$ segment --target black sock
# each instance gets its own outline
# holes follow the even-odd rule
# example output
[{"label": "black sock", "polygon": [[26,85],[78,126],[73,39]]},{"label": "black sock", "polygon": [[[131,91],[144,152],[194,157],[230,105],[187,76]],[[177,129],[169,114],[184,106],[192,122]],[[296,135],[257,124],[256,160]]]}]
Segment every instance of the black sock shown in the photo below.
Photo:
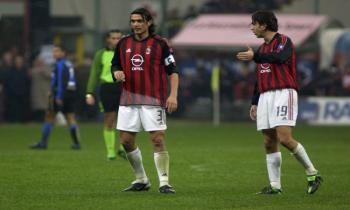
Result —
[{"label": "black sock", "polygon": [[70,124],[70,132],[72,140],[74,144],[79,144],[79,140],[78,127],[76,124],[72,124],[71,126]]}]

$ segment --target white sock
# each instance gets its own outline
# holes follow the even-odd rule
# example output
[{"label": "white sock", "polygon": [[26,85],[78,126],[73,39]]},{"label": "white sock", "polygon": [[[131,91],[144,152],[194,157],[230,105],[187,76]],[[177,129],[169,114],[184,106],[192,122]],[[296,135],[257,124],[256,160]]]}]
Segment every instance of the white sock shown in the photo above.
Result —
[{"label": "white sock", "polygon": [[274,152],[276,153],[271,153],[266,155],[266,159],[268,174],[270,183],[273,188],[281,189],[281,180],[280,182],[281,174],[281,169],[282,159],[281,152]]},{"label": "white sock", "polygon": [[169,185],[169,156],[167,151],[161,151],[163,152],[154,153],[154,158],[155,164],[157,171],[159,179],[160,185],[160,187],[165,185]]},{"label": "white sock", "polygon": [[148,182],[148,179],[143,166],[142,159],[141,150],[140,152],[139,148],[136,148],[135,150],[126,154],[127,156],[127,158],[131,165],[134,171],[134,173],[136,177],[136,182],[139,182],[144,183]]},{"label": "white sock", "polygon": [[298,161],[302,164],[305,169],[307,175],[312,175],[317,174],[318,171],[315,169],[304,148],[299,142],[298,145],[293,150],[293,154]]}]

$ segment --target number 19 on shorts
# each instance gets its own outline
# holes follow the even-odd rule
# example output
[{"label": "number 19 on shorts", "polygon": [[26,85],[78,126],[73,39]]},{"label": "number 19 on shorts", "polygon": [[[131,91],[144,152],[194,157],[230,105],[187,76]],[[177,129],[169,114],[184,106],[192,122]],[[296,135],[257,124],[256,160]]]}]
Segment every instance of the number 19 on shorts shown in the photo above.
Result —
[{"label": "number 19 on shorts", "polygon": [[275,116],[280,117],[285,117],[287,115],[288,107],[286,106],[277,106],[277,115]]}]

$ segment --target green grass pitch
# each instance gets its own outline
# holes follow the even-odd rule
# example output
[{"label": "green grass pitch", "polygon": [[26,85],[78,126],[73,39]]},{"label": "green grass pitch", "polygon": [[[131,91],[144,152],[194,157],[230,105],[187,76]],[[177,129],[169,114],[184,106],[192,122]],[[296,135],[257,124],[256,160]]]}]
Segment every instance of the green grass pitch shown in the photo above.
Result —
[{"label": "green grass pitch", "polygon": [[301,209],[350,209],[350,127],[312,127],[300,124],[294,129],[294,137],[302,142],[314,163],[324,177],[324,183],[315,195],[306,195],[306,180],[304,170],[286,149],[282,149],[283,158],[282,171],[282,184],[284,192],[282,196],[269,196],[255,195],[255,193],[268,183],[267,178],[264,152],[261,134],[256,131],[254,123],[228,123],[214,128],[210,123],[178,121],[169,121],[167,135],[167,145],[171,158],[170,173],[171,183],[178,192],[174,195],[161,195],[158,191],[158,181],[153,160],[153,155],[147,133],[139,133],[138,142],[142,152],[146,171],[152,182],[151,191],[136,193],[122,193],[121,189],[127,187],[134,178],[130,167],[126,161],[119,158],[114,161],[106,161],[102,132],[102,124],[81,124],[82,151],[71,151],[69,133],[66,127],[56,126],[51,136],[48,151],[33,151],[27,147],[38,140],[41,128],[40,124],[16,125],[0,125],[0,210],[23,209],[92,209],[172,209],[176,210],[191,209]]}]

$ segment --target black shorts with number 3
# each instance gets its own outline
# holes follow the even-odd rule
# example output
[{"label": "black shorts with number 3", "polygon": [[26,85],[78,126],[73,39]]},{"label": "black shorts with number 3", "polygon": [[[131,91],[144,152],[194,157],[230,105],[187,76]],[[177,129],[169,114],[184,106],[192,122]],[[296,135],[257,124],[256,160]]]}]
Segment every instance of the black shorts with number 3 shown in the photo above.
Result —
[{"label": "black shorts with number 3", "polygon": [[100,101],[102,106],[101,109],[102,112],[116,112],[118,111],[120,96],[121,92],[121,88],[120,83],[102,83],[100,87],[100,92],[99,97],[100,95]]}]

